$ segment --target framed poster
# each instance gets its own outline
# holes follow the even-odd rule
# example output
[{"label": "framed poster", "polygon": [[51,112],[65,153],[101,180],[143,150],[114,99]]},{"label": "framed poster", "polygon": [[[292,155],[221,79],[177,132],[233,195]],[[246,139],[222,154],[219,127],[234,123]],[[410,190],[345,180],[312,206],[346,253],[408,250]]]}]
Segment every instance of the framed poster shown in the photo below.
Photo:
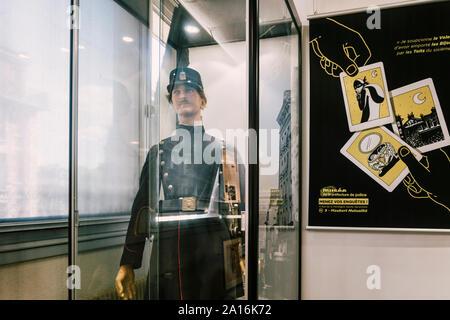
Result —
[{"label": "framed poster", "polygon": [[310,139],[308,228],[343,228],[348,229],[450,231],[450,139],[448,128],[450,121],[450,19],[441,19],[450,15],[450,1],[443,1],[386,8],[374,8],[361,12],[310,19]]}]

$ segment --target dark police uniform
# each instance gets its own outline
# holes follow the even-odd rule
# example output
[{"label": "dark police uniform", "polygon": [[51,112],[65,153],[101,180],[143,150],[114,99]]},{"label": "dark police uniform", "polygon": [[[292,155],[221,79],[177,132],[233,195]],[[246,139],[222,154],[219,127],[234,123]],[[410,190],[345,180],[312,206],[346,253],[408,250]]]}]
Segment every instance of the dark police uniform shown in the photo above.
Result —
[{"label": "dark police uniform", "polygon": [[[134,201],[125,244],[120,265],[131,264],[135,269],[141,266],[146,236],[153,236],[153,246],[150,265],[149,286],[150,299],[232,299],[243,295],[243,282],[235,279],[230,283],[230,271],[242,279],[239,267],[229,261],[236,260],[236,255],[230,256],[230,250],[225,249],[227,243],[242,236],[239,231],[234,234],[230,228],[229,219],[224,219],[227,214],[239,212],[245,208],[242,200],[232,208],[224,199],[227,187],[224,182],[222,151],[225,147],[222,142],[205,133],[203,126],[192,126],[178,125],[174,137],[167,138],[151,148],[141,173],[139,189]],[[172,153],[184,139],[190,139],[190,149],[175,150],[185,160],[178,163],[174,159]],[[238,163],[240,199],[244,199],[244,166]],[[205,152],[211,154],[213,159],[217,156],[218,161],[208,162],[202,156],[199,162],[198,155]],[[164,200],[159,200],[158,191],[162,185]]]}]

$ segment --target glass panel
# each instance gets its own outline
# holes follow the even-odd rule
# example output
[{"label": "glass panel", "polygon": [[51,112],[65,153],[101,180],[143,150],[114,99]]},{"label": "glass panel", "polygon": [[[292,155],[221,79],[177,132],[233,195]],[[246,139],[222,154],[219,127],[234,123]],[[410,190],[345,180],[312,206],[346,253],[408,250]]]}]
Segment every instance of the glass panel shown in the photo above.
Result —
[{"label": "glass panel", "polygon": [[139,21],[111,0],[86,1],[81,6],[79,93],[79,154],[78,161],[79,183],[79,210],[81,215],[95,215],[128,212],[136,190],[139,168],[139,105],[141,101],[140,84],[140,60],[141,30]]},{"label": "glass panel", "polygon": [[0,6],[0,167],[0,221],[6,221],[67,216],[68,168],[68,137],[69,57],[68,53],[69,41],[66,13],[70,1],[40,0],[35,1],[21,0],[1,0]]},{"label": "glass panel", "polygon": [[299,205],[299,180],[299,112],[299,53],[298,34],[284,1],[267,0],[260,2],[259,10],[260,14],[260,76],[259,83],[260,97],[260,133],[259,140],[260,154],[259,249],[259,269],[258,294],[260,299],[298,299]]},{"label": "glass panel", "polygon": [[[148,140],[150,137],[148,119],[150,82],[147,67],[151,57],[149,53],[149,31],[146,11],[149,7],[148,1],[129,1],[98,0],[94,1],[82,1],[80,5],[79,68],[78,177],[78,204],[80,216],[78,265],[81,273],[81,289],[77,291],[77,299],[117,299],[114,280],[118,271],[123,251],[136,253],[136,249],[130,245],[128,249],[124,249],[124,237],[130,217],[130,213],[139,185],[140,174],[146,157]],[[144,299],[145,293],[151,243],[143,238],[141,247],[143,252],[142,267],[135,272],[135,281],[137,290],[136,299]],[[136,266],[141,263],[136,260]]]},{"label": "glass panel", "polygon": [[[174,1],[162,1],[159,13],[160,87],[159,96],[155,100],[160,120],[160,141],[153,146],[150,153],[150,164],[155,164],[155,171],[159,171],[157,185],[161,187],[160,201],[152,200],[150,206],[158,211],[155,226],[157,230],[158,254],[155,260],[158,271],[150,275],[150,296],[162,299],[223,299],[238,298],[244,296],[245,248],[245,234],[242,222],[245,209],[246,166],[240,159],[246,155],[247,102],[246,77],[245,0],[200,2],[180,1],[179,5]],[[224,155],[229,162],[223,163]]]},{"label": "glass panel", "polygon": [[[66,18],[70,0],[1,0],[0,5],[0,225],[1,230],[0,235],[0,300],[31,299],[63,299],[67,297],[65,283],[58,275],[59,268],[68,259],[62,255],[51,259],[42,259],[37,262],[14,263],[27,260],[46,251],[46,246],[55,243],[54,238],[59,237],[56,241],[67,239],[67,232],[61,227],[53,234],[36,231],[43,223],[50,228],[67,218],[68,196],[68,151],[69,89],[69,30]],[[36,234],[48,236],[44,241],[37,241]],[[36,251],[32,248],[37,245],[41,246]],[[37,275],[45,275],[37,281]]]}]

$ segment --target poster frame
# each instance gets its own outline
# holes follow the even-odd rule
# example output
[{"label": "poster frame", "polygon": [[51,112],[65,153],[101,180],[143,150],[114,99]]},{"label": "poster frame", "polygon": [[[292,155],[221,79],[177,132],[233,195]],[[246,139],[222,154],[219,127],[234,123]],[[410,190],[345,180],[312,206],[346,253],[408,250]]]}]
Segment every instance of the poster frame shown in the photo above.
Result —
[{"label": "poster frame", "polygon": [[[446,234],[450,233],[450,229],[416,228],[375,227],[361,227],[339,226],[310,226],[310,206],[309,202],[310,198],[310,172],[309,168],[310,160],[309,154],[310,150],[310,141],[308,141],[307,153],[306,174],[306,198],[303,204],[306,211],[306,221],[305,230],[312,231],[340,231],[363,232],[388,233],[398,233],[396,232],[415,234]],[[388,4],[374,5],[344,10],[334,11],[309,15],[306,17],[308,21],[318,19],[328,18],[346,15],[363,13],[375,8],[382,10],[439,3],[450,2],[450,0],[410,0],[408,1]],[[306,116],[308,122],[307,129],[307,139],[310,140],[310,116],[311,102],[310,87],[311,71],[309,65],[311,60],[309,52],[310,46],[310,29],[308,28],[306,40],[302,42],[304,46],[301,51],[308,53],[305,59],[308,65],[305,76],[308,82],[308,86],[303,87],[304,93],[307,97],[306,101],[308,106]]]}]

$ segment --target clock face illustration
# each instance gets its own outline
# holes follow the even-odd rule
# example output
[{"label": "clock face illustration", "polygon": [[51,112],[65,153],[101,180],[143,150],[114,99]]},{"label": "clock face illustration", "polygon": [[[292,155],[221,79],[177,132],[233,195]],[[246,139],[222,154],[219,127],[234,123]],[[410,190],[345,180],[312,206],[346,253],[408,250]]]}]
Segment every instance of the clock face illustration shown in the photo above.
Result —
[{"label": "clock face illustration", "polygon": [[360,140],[359,147],[360,152],[365,153],[371,153],[382,141],[382,136],[378,133],[370,133],[365,136]]}]

